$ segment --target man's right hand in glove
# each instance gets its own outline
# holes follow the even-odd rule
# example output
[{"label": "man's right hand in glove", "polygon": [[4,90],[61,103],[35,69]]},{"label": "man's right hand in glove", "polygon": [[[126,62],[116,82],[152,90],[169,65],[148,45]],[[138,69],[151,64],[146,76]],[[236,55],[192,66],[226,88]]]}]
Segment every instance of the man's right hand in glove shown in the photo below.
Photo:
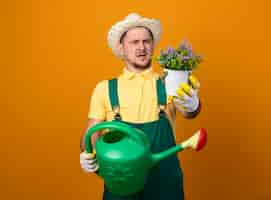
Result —
[{"label": "man's right hand in glove", "polygon": [[84,172],[88,173],[92,172],[96,172],[98,169],[99,168],[95,157],[94,155],[89,153],[83,152],[81,153],[80,154],[80,160],[81,168],[82,168]]},{"label": "man's right hand in glove", "polygon": [[[84,134],[81,138],[80,147],[82,153],[80,153],[80,163],[81,167],[86,173],[95,172],[99,169],[95,156],[95,150],[94,148],[94,153],[87,153],[85,150],[85,136]],[[93,119],[89,119],[87,128],[85,132],[91,127],[103,121],[104,120]],[[100,132],[97,132],[93,134],[90,142],[91,142],[92,146],[95,147],[96,140],[97,140],[100,134]]]}]

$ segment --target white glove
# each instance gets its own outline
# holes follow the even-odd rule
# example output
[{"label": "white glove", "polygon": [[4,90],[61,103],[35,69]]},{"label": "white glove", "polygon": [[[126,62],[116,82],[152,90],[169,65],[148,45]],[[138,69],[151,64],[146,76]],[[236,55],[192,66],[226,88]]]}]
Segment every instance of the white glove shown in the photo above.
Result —
[{"label": "white glove", "polygon": [[191,87],[190,92],[191,96],[188,95],[184,93],[183,94],[181,98],[177,97],[176,96],[173,100],[175,104],[176,105],[181,107],[187,112],[192,112],[196,111],[199,105],[198,91],[199,90],[192,89]]},{"label": "white glove", "polygon": [[97,162],[94,156],[91,154],[85,152],[81,152],[83,153],[80,153],[80,161],[81,167],[86,173],[95,172],[97,171],[99,167],[98,166]]}]

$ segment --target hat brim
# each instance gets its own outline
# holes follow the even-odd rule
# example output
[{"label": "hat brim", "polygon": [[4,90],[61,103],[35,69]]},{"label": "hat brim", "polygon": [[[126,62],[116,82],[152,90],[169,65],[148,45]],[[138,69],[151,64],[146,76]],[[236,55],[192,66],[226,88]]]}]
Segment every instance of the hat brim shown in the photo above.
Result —
[{"label": "hat brim", "polygon": [[160,39],[161,29],[161,25],[159,20],[150,19],[146,18],[142,18],[132,21],[126,20],[119,22],[112,26],[112,27],[108,34],[108,43],[113,52],[116,56],[121,58],[122,57],[118,50],[118,46],[120,43],[120,39],[123,34],[130,29],[136,27],[145,27],[149,29],[152,33],[154,42],[154,46],[156,46]]}]

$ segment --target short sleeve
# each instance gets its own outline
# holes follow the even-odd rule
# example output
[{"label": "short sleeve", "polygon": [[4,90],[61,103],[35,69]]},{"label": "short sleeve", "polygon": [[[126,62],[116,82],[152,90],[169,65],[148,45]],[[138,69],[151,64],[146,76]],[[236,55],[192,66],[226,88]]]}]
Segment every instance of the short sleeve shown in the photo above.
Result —
[{"label": "short sleeve", "polygon": [[104,120],[106,119],[106,113],[105,98],[106,93],[107,81],[102,81],[97,84],[92,93],[92,95],[90,99],[88,116],[89,120],[91,118],[97,119]]}]

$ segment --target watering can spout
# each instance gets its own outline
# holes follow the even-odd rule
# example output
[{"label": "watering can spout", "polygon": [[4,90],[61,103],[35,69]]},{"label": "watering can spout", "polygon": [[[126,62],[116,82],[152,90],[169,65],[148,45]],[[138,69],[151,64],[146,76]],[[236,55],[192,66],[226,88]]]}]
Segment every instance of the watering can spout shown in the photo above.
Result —
[{"label": "watering can spout", "polygon": [[201,150],[205,145],[207,141],[207,134],[205,129],[201,128],[195,134],[185,141],[181,143],[162,152],[153,154],[152,157],[152,165],[154,166],[160,162],[161,161],[172,155],[184,150],[184,149],[191,148],[197,151]]},{"label": "watering can spout", "polygon": [[158,153],[152,154],[152,166],[155,166],[156,165],[161,161],[172,155],[176,154],[178,152],[182,151],[184,149],[182,145],[180,144],[173,147],[172,147],[162,152]]}]

